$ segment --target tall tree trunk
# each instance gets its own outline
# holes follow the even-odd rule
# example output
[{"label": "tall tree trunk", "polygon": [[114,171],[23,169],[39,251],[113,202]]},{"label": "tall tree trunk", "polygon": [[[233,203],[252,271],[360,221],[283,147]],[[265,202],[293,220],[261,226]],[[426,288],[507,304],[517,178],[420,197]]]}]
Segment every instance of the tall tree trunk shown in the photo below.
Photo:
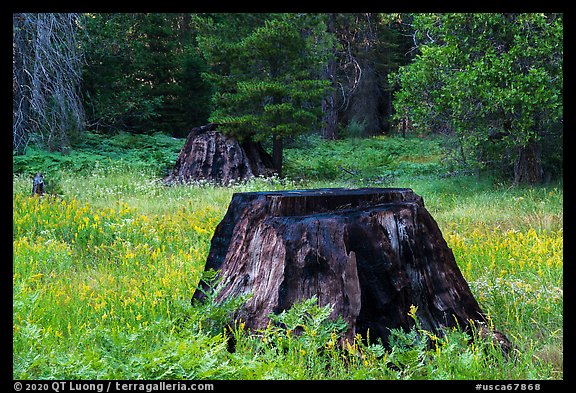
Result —
[{"label": "tall tree trunk", "polygon": [[542,147],[541,142],[531,141],[527,145],[518,147],[518,156],[514,165],[514,184],[523,184],[534,185],[541,184],[543,180],[543,170],[541,153]]},{"label": "tall tree trunk", "polygon": [[348,120],[349,125],[355,123],[361,126],[361,136],[366,136],[378,134],[382,128],[380,112],[381,91],[378,74],[375,65],[374,54],[377,37],[373,20],[374,15],[370,13],[358,14],[356,23],[360,26],[357,35],[350,37],[349,47],[350,47],[348,55],[350,59],[349,63],[354,64],[353,70],[354,78],[351,79],[355,82],[350,90],[349,106],[345,109],[344,117]]},{"label": "tall tree trunk", "polygon": [[338,115],[336,105],[336,100],[335,98],[336,92],[332,92],[329,96],[325,97],[322,102],[323,118],[322,123],[321,134],[322,138],[332,140],[336,140],[338,137],[337,129],[338,125]]},{"label": "tall tree trunk", "polygon": [[272,157],[274,169],[276,170],[279,177],[282,177],[283,173],[282,174],[283,158],[283,138],[279,135],[274,136]]},{"label": "tall tree trunk", "polygon": [[381,130],[381,122],[379,110],[379,105],[381,96],[381,92],[379,87],[377,75],[369,59],[359,58],[359,62],[362,69],[362,78],[359,83],[358,87],[351,100],[350,111],[350,121],[354,121],[363,126],[362,136],[369,136],[378,134]]},{"label": "tall tree trunk", "polygon": [[[321,136],[325,139],[335,140],[338,137],[337,132],[338,122],[337,99],[336,64],[337,49],[336,44],[335,40],[330,52],[332,52],[325,69],[325,79],[329,80],[333,91],[326,97],[322,100],[323,122],[322,120]],[[327,30],[330,36],[335,37],[336,31],[336,14],[330,13],[328,19]]]}]

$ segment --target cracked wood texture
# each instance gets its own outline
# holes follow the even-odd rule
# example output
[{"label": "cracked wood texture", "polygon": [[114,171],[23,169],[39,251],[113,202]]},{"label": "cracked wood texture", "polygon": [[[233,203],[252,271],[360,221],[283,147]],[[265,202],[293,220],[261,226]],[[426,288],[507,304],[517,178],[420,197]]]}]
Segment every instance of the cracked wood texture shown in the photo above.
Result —
[{"label": "cracked wood texture", "polygon": [[193,181],[205,181],[225,185],[241,180],[247,180],[253,177],[264,176],[272,176],[275,172],[271,157],[258,142],[246,141],[241,143],[237,140],[218,131],[218,124],[210,123],[210,124],[192,129],[187,137],[186,141],[179,154],[173,170],[164,180],[165,184],[182,183]]},{"label": "cracked wood texture", "polygon": [[[458,325],[465,329],[474,321],[486,324],[486,319],[457,265],[451,249],[447,245],[437,224],[424,205],[423,199],[410,189],[392,188],[365,188],[361,189],[323,189],[265,192],[234,193],[226,214],[215,230],[205,269],[214,269],[223,281],[216,298],[217,303],[231,296],[252,295],[233,317],[244,322],[247,328],[255,330],[265,328],[269,322],[269,314],[282,312],[298,302],[316,295],[320,306],[333,305],[333,317],[342,316],[349,326],[343,338],[351,339],[358,333],[365,337],[368,331],[371,338],[380,338],[386,345],[391,327],[408,329],[414,324],[408,314],[411,304],[418,307],[417,315],[424,329],[441,334],[443,328]],[[208,286],[202,281],[193,298],[203,301]]]}]

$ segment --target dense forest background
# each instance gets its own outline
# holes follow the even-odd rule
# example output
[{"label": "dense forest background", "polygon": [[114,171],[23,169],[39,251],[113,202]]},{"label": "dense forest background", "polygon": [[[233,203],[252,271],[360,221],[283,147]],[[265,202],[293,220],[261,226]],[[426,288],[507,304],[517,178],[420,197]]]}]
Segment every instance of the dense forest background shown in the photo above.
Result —
[{"label": "dense forest background", "polygon": [[25,154],[29,146],[66,153],[82,140],[85,130],[106,134],[125,132],[139,134],[163,133],[184,138],[191,128],[214,122],[237,138],[266,143],[281,157],[282,144],[298,135],[316,133],[328,140],[386,134],[445,135],[446,165],[455,170],[495,172],[517,184],[539,184],[562,176],[563,150],[563,14],[458,14],[296,13],[284,14],[202,13],[99,13],[93,14],[13,13],[13,155]]}]

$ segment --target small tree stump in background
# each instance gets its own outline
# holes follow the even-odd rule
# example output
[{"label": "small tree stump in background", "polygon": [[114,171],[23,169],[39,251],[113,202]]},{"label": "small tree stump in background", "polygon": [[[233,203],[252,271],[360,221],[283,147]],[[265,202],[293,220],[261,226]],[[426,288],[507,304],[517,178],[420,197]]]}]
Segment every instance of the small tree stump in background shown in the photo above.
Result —
[{"label": "small tree stump in background", "polygon": [[36,195],[40,196],[44,195],[45,191],[44,184],[44,179],[42,173],[36,173],[36,174],[33,179],[32,194],[32,196]]},{"label": "small tree stump in background", "polygon": [[[268,325],[270,313],[278,314],[300,301],[316,295],[320,306],[333,305],[333,317],[342,316],[349,326],[344,338],[352,339],[357,333],[375,339],[380,338],[386,345],[392,328],[409,329],[415,323],[408,314],[411,305],[417,306],[417,316],[423,329],[440,334],[445,327],[469,328],[473,321],[486,323],[486,318],[459,269],[451,250],[447,245],[436,222],[426,209],[422,198],[410,189],[378,188],[358,189],[323,189],[291,191],[235,193],[226,214],[215,230],[205,268],[216,270],[222,284],[216,298],[216,303],[232,296],[252,295],[238,311],[234,318],[242,320],[248,329],[262,329]],[[203,300],[208,286],[202,281],[193,298]]]},{"label": "small tree stump in background", "polygon": [[253,177],[262,176],[270,176],[275,173],[271,157],[258,142],[246,141],[241,143],[237,140],[218,131],[216,124],[210,124],[192,129],[187,138],[185,143],[180,152],[172,172],[164,180],[165,184],[180,183],[203,180],[224,185],[241,180],[247,180]]}]

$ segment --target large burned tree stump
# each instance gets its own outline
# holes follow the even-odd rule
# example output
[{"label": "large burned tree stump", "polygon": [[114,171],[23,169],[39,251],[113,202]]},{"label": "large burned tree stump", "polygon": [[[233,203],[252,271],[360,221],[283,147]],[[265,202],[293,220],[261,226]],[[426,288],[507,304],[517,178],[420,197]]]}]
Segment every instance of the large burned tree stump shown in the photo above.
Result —
[{"label": "large burned tree stump", "polygon": [[247,140],[242,142],[217,130],[218,124],[211,123],[204,126],[193,128],[188,135],[184,145],[179,153],[176,163],[172,171],[164,180],[165,184],[184,183],[194,181],[206,181],[223,185],[260,176],[272,176],[275,172],[271,156],[265,151],[259,143]]},{"label": "large burned tree stump", "polygon": [[[349,326],[344,339],[360,334],[365,338],[368,331],[372,339],[380,338],[386,345],[391,328],[410,328],[414,322],[408,314],[411,305],[417,306],[417,316],[423,328],[441,335],[443,327],[459,326],[466,329],[474,321],[485,323],[486,319],[456,263],[452,251],[447,245],[436,222],[424,206],[423,199],[410,189],[367,188],[363,189],[323,189],[292,191],[235,193],[226,214],[215,230],[205,268],[216,270],[222,284],[215,300],[219,302],[231,296],[252,295],[234,317],[243,321],[246,327],[254,330],[267,327],[270,313],[280,313],[298,302],[316,295],[320,306],[333,305],[333,317],[342,316]],[[193,298],[203,300],[208,286],[202,281]],[[508,340],[501,335],[502,345]]]}]

